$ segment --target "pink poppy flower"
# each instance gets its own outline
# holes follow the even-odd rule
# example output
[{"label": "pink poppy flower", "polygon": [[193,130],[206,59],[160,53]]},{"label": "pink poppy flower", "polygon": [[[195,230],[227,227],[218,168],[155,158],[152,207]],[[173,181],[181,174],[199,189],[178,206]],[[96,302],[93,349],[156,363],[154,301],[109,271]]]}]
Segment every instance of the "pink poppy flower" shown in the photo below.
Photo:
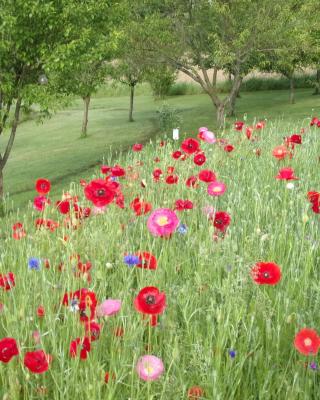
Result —
[{"label": "pink poppy flower", "polygon": [[175,212],[170,209],[165,208],[161,208],[154,211],[150,216],[147,222],[148,229],[153,236],[170,236],[175,230],[179,224],[179,220]]},{"label": "pink poppy flower", "polygon": [[217,141],[213,132],[209,131],[208,128],[202,127],[203,128],[199,128],[198,138],[208,143],[212,144],[216,142]]},{"label": "pink poppy flower", "polygon": [[161,359],[155,356],[151,355],[146,355],[139,358],[136,368],[136,370],[140,378],[145,381],[152,381],[156,380],[162,375],[164,371],[164,367],[163,363]]},{"label": "pink poppy flower", "polygon": [[120,311],[121,307],[121,300],[107,299],[97,306],[96,311],[97,316],[100,317],[107,316],[111,316],[116,314]]},{"label": "pink poppy flower", "polygon": [[41,195],[34,198],[33,207],[38,211],[42,211],[44,210],[46,205],[49,204],[50,204],[50,200],[44,196]]},{"label": "pink poppy flower", "polygon": [[220,196],[224,194],[226,190],[226,187],[224,183],[216,181],[211,183],[208,186],[207,191],[210,196]]}]

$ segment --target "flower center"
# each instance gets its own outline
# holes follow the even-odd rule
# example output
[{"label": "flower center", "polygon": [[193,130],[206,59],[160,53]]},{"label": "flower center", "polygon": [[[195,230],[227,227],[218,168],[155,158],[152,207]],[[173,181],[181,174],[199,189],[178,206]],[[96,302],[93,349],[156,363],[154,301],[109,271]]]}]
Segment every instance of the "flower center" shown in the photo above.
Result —
[{"label": "flower center", "polygon": [[154,369],[150,363],[145,363],[144,367],[147,374],[150,375],[153,373]]},{"label": "flower center", "polygon": [[217,193],[221,191],[221,188],[217,186],[213,188],[213,192]]},{"label": "flower center", "polygon": [[263,275],[264,278],[269,278],[270,276],[271,275],[267,272],[263,273]]},{"label": "flower center", "polygon": [[150,305],[154,304],[156,303],[156,299],[154,295],[148,295],[146,298],[146,303]]},{"label": "flower center", "polygon": [[98,196],[104,196],[105,194],[105,189],[99,189],[97,192]]},{"label": "flower center", "polygon": [[313,341],[309,338],[306,338],[304,341],[305,346],[311,346],[312,342]]},{"label": "flower center", "polygon": [[169,221],[167,217],[166,216],[162,216],[158,218],[157,221],[157,222],[159,226],[163,226],[167,225]]}]

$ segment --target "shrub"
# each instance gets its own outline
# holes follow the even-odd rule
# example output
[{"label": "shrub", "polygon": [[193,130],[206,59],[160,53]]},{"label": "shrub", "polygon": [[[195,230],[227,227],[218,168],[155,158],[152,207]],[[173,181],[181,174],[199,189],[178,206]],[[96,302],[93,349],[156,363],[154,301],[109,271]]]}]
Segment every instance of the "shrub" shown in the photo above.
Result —
[{"label": "shrub", "polygon": [[162,103],[164,104],[159,108],[158,112],[159,116],[159,124],[161,132],[165,132],[173,129],[179,127],[182,121],[182,118],[180,114],[179,115],[180,111],[175,108],[170,106],[166,103]]}]

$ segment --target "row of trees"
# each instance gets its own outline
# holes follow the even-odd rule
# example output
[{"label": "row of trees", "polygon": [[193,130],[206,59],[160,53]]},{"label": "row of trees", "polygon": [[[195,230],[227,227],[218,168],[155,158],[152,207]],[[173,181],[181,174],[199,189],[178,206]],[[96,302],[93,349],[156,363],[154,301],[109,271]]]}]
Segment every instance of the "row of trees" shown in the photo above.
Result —
[{"label": "row of trees", "polygon": [[[0,140],[4,149],[0,150],[0,197],[3,198],[3,172],[14,142],[22,107],[38,104],[42,112],[47,113],[71,95],[81,96],[84,103],[82,135],[86,137],[90,98],[107,77],[111,77],[131,86],[129,120],[133,120],[133,102],[135,86],[143,80],[147,80],[156,88],[161,89],[161,85],[172,78],[177,71],[181,71],[200,85],[212,102],[218,124],[222,127],[226,113],[234,113],[237,97],[244,77],[253,69],[281,72],[293,82],[292,75],[298,69],[309,65],[319,70],[320,60],[320,30],[317,24],[319,13],[316,0],[289,0],[280,3],[276,0],[154,0],[47,0],[0,0],[0,137],[8,131],[8,140]],[[229,92],[224,96],[220,95],[217,86],[217,74],[220,69],[232,76]],[[9,125],[10,116],[14,121]]]}]

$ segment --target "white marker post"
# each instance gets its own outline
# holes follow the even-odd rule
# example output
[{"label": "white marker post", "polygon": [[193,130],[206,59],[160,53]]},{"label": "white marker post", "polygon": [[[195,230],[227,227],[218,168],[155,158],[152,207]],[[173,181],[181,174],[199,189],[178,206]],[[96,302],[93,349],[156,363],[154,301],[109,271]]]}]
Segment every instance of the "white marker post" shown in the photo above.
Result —
[{"label": "white marker post", "polygon": [[179,128],[175,128],[174,130],[173,128],[173,140],[179,140]]}]

